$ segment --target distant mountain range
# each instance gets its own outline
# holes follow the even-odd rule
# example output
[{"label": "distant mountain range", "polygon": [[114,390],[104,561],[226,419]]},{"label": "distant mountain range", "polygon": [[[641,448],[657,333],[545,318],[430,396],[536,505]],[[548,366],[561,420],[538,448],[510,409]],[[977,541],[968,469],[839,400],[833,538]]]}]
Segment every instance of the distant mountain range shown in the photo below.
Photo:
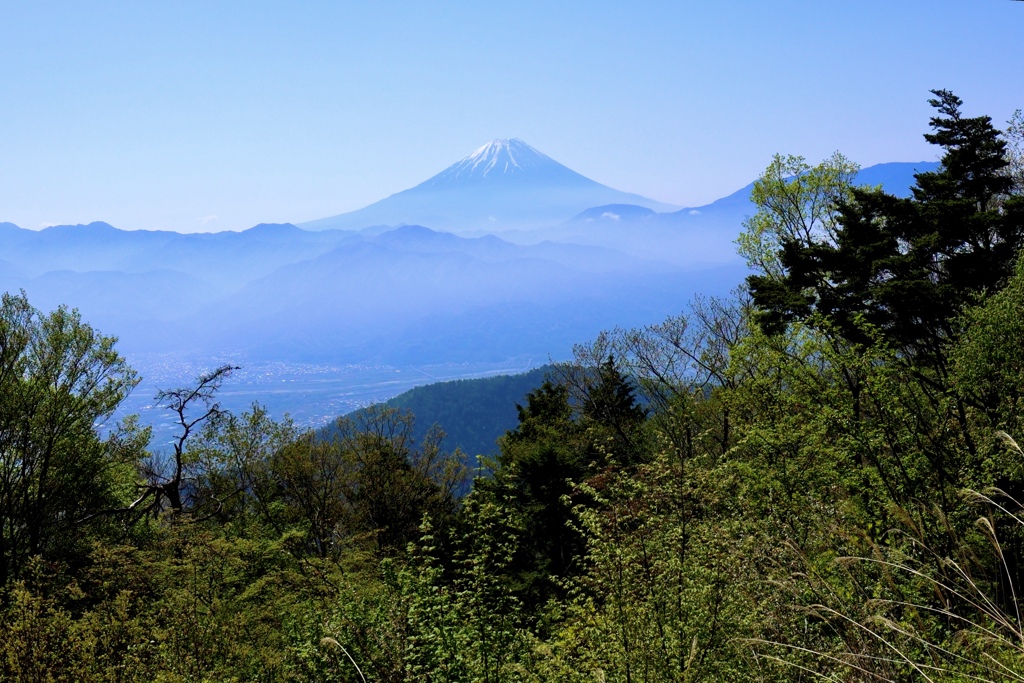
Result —
[{"label": "distant mountain range", "polygon": [[[642,259],[657,259],[682,267],[726,263],[735,258],[735,239],[742,229],[743,221],[758,210],[750,200],[753,183],[711,204],[668,212],[658,212],[646,207],[620,204],[591,207],[555,226],[539,230],[519,230],[500,233],[503,239],[522,244],[531,244],[538,240],[552,240],[578,244],[599,245]],[[857,185],[881,186],[885,191],[898,196],[909,196],[915,173],[935,170],[938,162],[892,162],[861,169],[854,180]]]},{"label": "distant mountain range", "polygon": [[[494,141],[424,183],[356,212],[306,224],[263,224],[239,233],[186,234],[121,230],[104,223],[25,230],[9,223],[0,223],[0,290],[25,290],[34,306],[46,310],[64,303],[79,308],[87,321],[121,339],[121,349],[198,358],[223,356],[305,363],[404,364],[507,362],[509,358],[564,359],[573,345],[608,327],[642,325],[681,311],[694,293],[725,294],[739,283],[747,271],[733,249],[744,218],[753,213],[749,186],[706,206],[680,209],[600,185],[574,172],[518,140]],[[934,169],[935,164],[895,163],[866,168],[857,179],[904,195],[913,182],[913,172]]]},{"label": "distant mountain range", "polygon": [[[645,248],[635,249],[634,229],[648,231],[653,225],[687,233],[705,247],[718,247],[707,241],[723,230],[735,230],[744,217],[755,211],[749,201],[751,185],[709,205],[683,208],[602,185],[568,168],[519,139],[495,139],[424,182],[355,211],[298,224],[303,230],[383,230],[411,223],[449,232],[468,234],[498,234],[513,241],[530,243],[550,239],[568,240],[607,245],[609,239],[618,247],[633,247],[632,253],[648,258],[653,253]],[[860,171],[857,184],[881,185],[889,192],[905,195],[914,182],[913,173],[936,169],[936,162],[878,164]],[[653,252],[664,258],[663,234],[650,235],[660,243]],[[692,239],[687,252],[694,253]],[[617,234],[607,234],[609,225]]]},{"label": "distant mountain range", "polygon": [[464,237],[409,225],[382,233],[341,231],[309,232],[290,225],[262,225],[240,233],[181,235],[170,232],[123,231],[102,223],[29,231],[7,224],[0,227],[0,287],[8,291],[25,289],[34,305],[47,310],[63,303],[78,307],[89,322],[121,338],[123,349],[201,355],[231,348],[259,358],[281,358],[298,362],[400,362],[409,364],[468,360],[500,360],[516,356],[566,355],[571,345],[612,324],[638,324],[676,311],[689,294],[702,289],[725,293],[743,275],[738,264],[686,272],[665,263],[636,258],[602,246],[552,242],[518,246],[494,236]]}]

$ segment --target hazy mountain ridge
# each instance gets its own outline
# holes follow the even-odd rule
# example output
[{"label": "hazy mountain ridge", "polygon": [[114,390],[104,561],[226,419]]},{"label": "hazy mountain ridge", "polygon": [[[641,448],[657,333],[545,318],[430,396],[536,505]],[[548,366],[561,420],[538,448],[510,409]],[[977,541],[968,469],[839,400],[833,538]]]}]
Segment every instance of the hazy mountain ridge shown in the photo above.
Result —
[{"label": "hazy mountain ridge", "polygon": [[[6,291],[24,288],[38,307],[72,304],[102,331],[118,335],[127,350],[207,356],[229,348],[254,358],[325,362],[441,363],[471,360],[487,362],[527,357],[565,356],[574,344],[612,325],[640,325],[679,311],[694,292],[725,294],[746,275],[733,245],[744,218],[754,212],[749,186],[706,206],[659,212],[665,205],[624,202],[620,192],[610,202],[590,204],[543,228],[473,235],[451,233],[448,213],[432,226],[406,223],[393,229],[371,220],[363,230],[307,230],[291,224],[262,224],[241,232],[182,234],[166,231],[125,231],[101,222],[31,231],[0,223],[0,283]],[[553,194],[610,190],[581,176],[518,140],[493,142],[431,179],[399,195],[463,200],[516,186],[513,196],[529,210],[530,196],[548,197],[533,208],[540,214],[551,209]],[[859,180],[905,194],[915,169],[927,170],[935,164],[890,164],[864,169]]]},{"label": "hazy mountain ridge", "polygon": [[[481,240],[457,238],[448,250],[420,251],[389,246],[388,239],[348,243],[318,257],[286,266],[209,305],[195,321],[164,337],[192,341],[205,337],[210,347],[242,345],[261,356],[278,354],[293,360],[331,360],[340,357],[374,361],[435,362],[460,360],[465,354],[500,359],[510,355],[564,353],[585,333],[594,334],[613,317],[636,321],[639,315],[662,317],[681,306],[680,291],[695,291],[703,285],[722,294],[743,275],[733,266],[724,285],[702,275],[688,274],[685,279],[663,267],[645,271],[608,270],[590,271],[532,255],[533,249],[508,244],[504,257],[483,258],[458,246],[473,245]],[[522,325],[512,325],[507,311],[519,306],[527,318]],[[421,349],[422,357],[412,357],[408,349]],[[574,245],[558,245],[568,254]],[[434,233],[442,241],[451,237]]]},{"label": "hazy mountain ridge", "polygon": [[[603,247],[549,242],[519,246],[494,236],[462,237],[417,226],[405,226],[379,235],[351,233],[309,233],[293,226],[262,226],[240,233],[201,235],[131,232],[96,224],[33,232],[12,229],[5,245],[38,271],[50,263],[83,267],[93,260],[101,267],[94,270],[59,269],[33,275],[13,264],[0,271],[0,282],[7,290],[26,289],[32,301],[47,309],[63,303],[78,307],[86,318],[105,331],[119,335],[125,349],[203,354],[215,349],[236,348],[268,358],[279,355],[294,360],[385,360],[400,357],[404,362],[455,361],[463,354],[499,359],[524,354],[566,353],[573,343],[634,312],[662,316],[679,307],[678,293],[662,294],[662,282],[675,270],[665,264],[636,259]],[[505,334],[510,305],[526,320]],[[87,250],[73,248],[92,234],[97,237]],[[106,268],[118,262],[130,262],[131,271]]]},{"label": "hazy mountain ridge", "polygon": [[0,232],[0,253],[33,276],[56,270],[86,271],[118,271],[140,273],[160,269],[172,269],[228,287],[240,285],[258,273],[268,273],[283,265],[320,254],[347,240],[360,238],[357,234],[334,231],[313,233],[288,225],[260,225],[242,232],[201,233],[185,234],[168,231],[143,231],[121,230],[100,221],[85,225],[52,226],[39,231],[26,230],[10,224]]},{"label": "hazy mountain ridge", "polygon": [[381,234],[374,239],[368,235],[363,238],[398,250],[440,253],[447,251],[461,251],[486,261],[497,261],[524,258],[530,258],[553,261],[577,269],[598,272],[621,270],[643,272],[670,268],[663,262],[641,259],[626,255],[621,252],[598,245],[582,245],[545,240],[536,244],[518,245],[494,235],[468,237],[437,231],[418,225],[405,225]]},{"label": "hazy mountain ridge", "polygon": [[[742,229],[743,221],[758,210],[749,198],[753,187],[752,183],[731,194],[707,205],[660,213],[642,206],[617,204],[591,207],[556,226],[535,230],[518,230],[499,233],[501,237],[519,244],[531,244],[541,240],[551,240],[587,245],[600,245],[640,259],[658,259],[685,268],[729,262],[736,258],[734,241]],[[892,162],[861,169],[854,182],[859,185],[881,186],[885,191],[898,196],[909,196],[915,173],[933,170],[938,167],[938,162]]]}]

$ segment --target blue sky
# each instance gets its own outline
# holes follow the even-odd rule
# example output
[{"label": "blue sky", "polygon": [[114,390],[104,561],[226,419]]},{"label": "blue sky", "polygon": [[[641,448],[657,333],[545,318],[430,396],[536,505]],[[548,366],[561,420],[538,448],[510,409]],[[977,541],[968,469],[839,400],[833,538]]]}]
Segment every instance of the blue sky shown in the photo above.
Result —
[{"label": "blue sky", "polygon": [[815,161],[838,149],[862,164],[936,158],[921,136],[927,126],[929,88],[950,88],[964,99],[968,114],[991,114],[999,126],[1024,102],[1024,3],[1007,0],[905,0],[730,2],[431,2],[0,2],[0,219],[28,227],[104,220],[124,229],[239,230],[260,222],[304,221],[355,209],[424,180],[494,137],[519,137],[582,174],[619,189],[682,205],[698,205],[732,192],[756,177],[775,152],[801,154]]}]

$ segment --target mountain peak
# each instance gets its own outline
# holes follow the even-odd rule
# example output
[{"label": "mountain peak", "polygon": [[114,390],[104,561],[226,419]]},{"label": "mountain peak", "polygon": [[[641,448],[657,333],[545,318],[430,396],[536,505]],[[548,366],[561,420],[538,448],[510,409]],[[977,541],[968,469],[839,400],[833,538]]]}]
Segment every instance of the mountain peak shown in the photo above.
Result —
[{"label": "mountain peak", "polygon": [[124,232],[103,221],[94,221],[88,224],[62,225],[53,225],[45,228],[40,232],[45,232],[49,231],[52,234],[73,232],[77,233],[114,232]]},{"label": "mountain peak", "polygon": [[619,191],[591,180],[556,161],[518,138],[503,138],[490,141],[436,175],[419,184],[354,212],[303,223],[300,227],[309,230],[338,229],[361,229],[374,225],[420,224],[448,232],[529,229],[560,224],[586,208],[614,204],[626,204],[644,206],[657,211],[671,211],[679,208],[637,195]]},{"label": "mountain peak", "polygon": [[471,172],[478,172],[485,176],[492,172],[503,173],[510,173],[523,172],[525,168],[540,159],[551,161],[548,157],[518,138],[509,139],[495,139],[479,148],[455,164],[452,168],[469,166]]},{"label": "mountain peak", "polygon": [[565,167],[518,138],[495,139],[477,149],[440,173],[423,183],[421,187],[440,187],[458,184],[486,182],[499,182],[511,179],[526,180],[538,177],[565,176],[582,179],[579,175]]}]

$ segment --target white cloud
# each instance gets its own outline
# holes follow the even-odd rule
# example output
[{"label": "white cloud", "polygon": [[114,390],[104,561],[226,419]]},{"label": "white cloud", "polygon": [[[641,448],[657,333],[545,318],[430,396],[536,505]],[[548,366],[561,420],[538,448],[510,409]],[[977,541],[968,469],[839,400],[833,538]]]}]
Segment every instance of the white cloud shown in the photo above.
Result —
[{"label": "white cloud", "polygon": [[620,216],[611,212],[605,212],[601,214],[601,218],[606,218],[618,221],[620,218]]},{"label": "white cloud", "polygon": [[689,215],[698,215],[702,213],[699,210],[693,209],[689,211]]},{"label": "white cloud", "polygon": [[220,218],[216,215],[211,214],[197,219],[198,222],[203,225],[206,225],[219,219]]}]

